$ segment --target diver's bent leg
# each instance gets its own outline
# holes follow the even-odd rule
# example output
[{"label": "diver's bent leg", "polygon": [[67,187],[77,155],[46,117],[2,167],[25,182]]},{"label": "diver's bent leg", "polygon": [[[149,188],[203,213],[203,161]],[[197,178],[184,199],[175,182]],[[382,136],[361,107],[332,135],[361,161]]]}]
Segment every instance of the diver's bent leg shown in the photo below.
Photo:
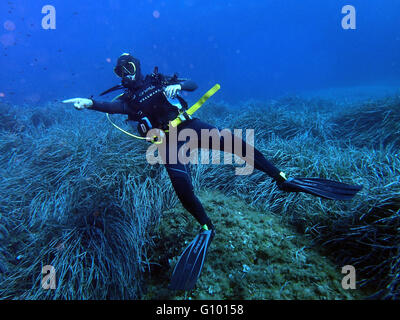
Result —
[{"label": "diver's bent leg", "polygon": [[[255,169],[259,170],[265,173],[275,180],[279,184],[286,180],[280,175],[281,171],[265,158],[263,154],[259,150],[248,144],[244,141],[240,137],[236,136],[230,132],[230,139],[227,140],[232,141],[232,145],[225,146],[225,142],[224,137],[229,132],[224,132],[226,133],[220,135],[220,142],[218,147],[220,151],[228,152],[236,155],[248,163],[253,163]],[[197,119],[194,119],[188,123],[188,128],[191,128],[197,132],[200,141],[201,140],[201,131],[202,129],[211,130],[215,129],[220,130],[213,126]],[[211,136],[207,145],[211,148],[213,147],[212,138]],[[251,155],[246,155],[246,150],[252,150]],[[252,157],[249,162],[249,156],[253,156]],[[201,141],[199,142],[199,148],[201,145]]]},{"label": "diver's bent leg", "polygon": [[[253,147],[253,151],[254,157],[253,162],[256,169],[261,171],[265,173],[279,183],[284,181],[284,178],[280,175],[281,171],[276,166],[266,159],[264,155],[257,149]],[[246,148],[247,143],[243,141],[242,142],[242,153],[243,155],[243,150],[247,150]]]},{"label": "diver's bent leg", "polygon": [[201,203],[195,194],[192,183],[188,166],[181,164],[165,164],[165,166],[175,191],[184,208],[191,213],[198,222],[202,225],[212,226],[210,218],[207,215]]},{"label": "diver's bent leg", "polygon": [[[229,152],[238,156],[242,159],[248,163],[253,164],[255,169],[259,170],[265,173],[273,179],[279,184],[285,180],[281,175],[281,171],[276,166],[266,159],[264,155],[257,149],[253,146],[250,145],[239,137],[232,134],[232,146],[226,146],[224,142],[224,138],[222,135],[220,146],[221,146],[220,151]],[[248,150],[250,150],[250,154],[246,154]],[[251,157],[251,159],[248,158]]]}]

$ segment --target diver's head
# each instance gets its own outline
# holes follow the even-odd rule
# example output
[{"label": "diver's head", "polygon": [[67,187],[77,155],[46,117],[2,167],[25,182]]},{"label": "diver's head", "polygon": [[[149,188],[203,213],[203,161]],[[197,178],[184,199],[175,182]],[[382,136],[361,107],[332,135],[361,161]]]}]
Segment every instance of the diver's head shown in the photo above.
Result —
[{"label": "diver's head", "polygon": [[142,77],[140,67],[140,61],[128,53],[124,53],[117,59],[117,64],[114,69],[115,74],[121,78],[123,86],[128,87],[126,88],[132,87],[136,87],[141,80]]}]

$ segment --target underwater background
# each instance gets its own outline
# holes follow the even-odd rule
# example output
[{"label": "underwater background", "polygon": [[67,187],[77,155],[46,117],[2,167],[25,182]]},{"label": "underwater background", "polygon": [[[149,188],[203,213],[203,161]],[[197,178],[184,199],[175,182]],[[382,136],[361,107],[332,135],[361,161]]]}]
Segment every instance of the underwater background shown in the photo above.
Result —
[{"label": "underwater background", "polygon": [[[396,0],[212,1],[207,0],[159,1],[4,1],[0,4],[0,299],[365,299],[400,299],[400,162],[398,154],[400,143],[400,2]],[[164,168],[147,164],[145,156],[146,144],[129,138],[113,128],[103,114],[85,110],[80,112],[59,102],[67,98],[95,96],[120,82],[112,69],[122,52],[129,52],[141,61],[143,74],[150,74],[157,65],[161,73],[193,79],[199,86],[198,90],[183,97],[192,103],[217,82],[222,89],[195,115],[217,127],[255,129],[256,146],[266,157],[290,175],[315,176],[364,185],[364,190],[350,202],[323,201],[304,194],[298,195],[281,193],[268,177],[258,172],[246,177],[236,176],[231,166],[199,165],[191,168],[195,189],[218,230],[196,289],[191,293],[172,292],[167,289],[169,278],[179,255],[198,230],[196,222],[182,207],[175,195]],[[357,269],[357,290],[342,289],[342,268],[351,264]],[[41,268],[46,265],[55,266],[58,287],[51,290],[43,290]],[[42,7],[51,4],[56,10],[56,30],[44,30]],[[344,30],[342,7],[352,5],[356,10],[356,29]],[[121,127],[125,118],[116,116]]]},{"label": "underwater background", "polygon": [[[118,78],[111,72],[116,60],[122,52],[130,52],[141,60],[143,73],[151,73],[156,65],[161,73],[170,74],[177,72],[180,76],[194,79],[203,91],[217,82],[223,85],[220,97],[231,103],[251,98],[260,99],[275,97],[281,94],[336,87],[367,85],[397,85],[400,68],[400,22],[398,18],[400,3],[395,0],[371,1],[305,0],[300,3],[294,0],[266,1],[148,1],[89,0],[81,2],[56,0],[49,3],[38,1],[1,1],[0,8],[2,29],[0,34],[1,58],[0,90],[6,96],[1,99],[13,102],[41,102],[73,96],[86,97],[98,94],[118,82]],[[46,30],[42,29],[42,6],[52,4],[56,10],[56,30]],[[342,8],[349,4],[354,5],[357,14],[355,30],[343,30],[342,25]]]}]

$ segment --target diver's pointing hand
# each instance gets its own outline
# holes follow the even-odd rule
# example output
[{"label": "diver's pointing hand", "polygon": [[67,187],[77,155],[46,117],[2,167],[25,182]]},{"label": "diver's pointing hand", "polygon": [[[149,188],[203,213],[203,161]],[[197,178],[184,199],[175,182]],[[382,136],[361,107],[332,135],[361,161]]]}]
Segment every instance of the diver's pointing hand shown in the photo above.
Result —
[{"label": "diver's pointing hand", "polygon": [[85,108],[89,108],[93,105],[93,101],[91,99],[81,98],[75,98],[71,99],[68,99],[61,102],[66,103],[74,103],[74,107],[78,110],[84,109]]}]

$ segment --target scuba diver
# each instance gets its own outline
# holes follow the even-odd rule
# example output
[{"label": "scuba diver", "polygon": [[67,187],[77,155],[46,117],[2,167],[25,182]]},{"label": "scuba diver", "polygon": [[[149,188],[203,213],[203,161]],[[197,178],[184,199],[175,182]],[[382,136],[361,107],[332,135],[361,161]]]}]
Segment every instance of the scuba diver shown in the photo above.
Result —
[{"label": "scuba diver", "polygon": [[[78,98],[64,100],[63,103],[73,103],[75,108],[79,110],[86,109],[98,111],[110,114],[123,114],[128,116],[127,120],[129,124],[136,124],[140,137],[128,133],[129,135],[158,144],[166,144],[164,164],[174,189],[184,208],[191,213],[201,226],[201,231],[183,252],[174,269],[169,288],[175,290],[192,290],[195,285],[203,266],[208,248],[215,234],[215,228],[194,191],[188,165],[179,160],[176,154],[170,152],[178,152],[186,141],[176,141],[169,138],[169,130],[174,123],[178,133],[185,129],[191,129],[195,131],[198,137],[197,146],[201,145],[201,130],[220,130],[215,127],[191,116],[205,101],[219,89],[219,84],[206,93],[196,104],[189,108],[186,101],[178,94],[182,91],[192,92],[197,89],[197,84],[193,81],[179,78],[176,74],[172,77],[160,74],[156,66],[153,73],[144,77],[141,72],[140,60],[125,52],[119,57],[114,70],[117,76],[121,78],[121,84],[105,91],[101,95],[118,90],[124,90],[121,94],[111,102],[98,101],[94,99]],[[339,200],[351,200],[362,187],[324,179],[314,178],[289,178],[264,157],[256,148],[251,147],[253,151],[251,161],[254,168],[265,173],[274,180],[280,190],[288,192],[303,192],[326,199]],[[220,134],[218,150],[236,154],[237,147],[225,148],[224,140],[227,136]],[[232,143],[241,144],[241,152],[250,146],[240,138],[232,134]],[[161,141],[155,136],[153,140],[149,134],[154,127],[165,133]],[[172,143],[179,144],[174,148],[169,148]],[[237,156],[242,158],[243,152]],[[173,157],[176,161],[168,161]],[[207,144],[214,147],[214,144]]]}]

